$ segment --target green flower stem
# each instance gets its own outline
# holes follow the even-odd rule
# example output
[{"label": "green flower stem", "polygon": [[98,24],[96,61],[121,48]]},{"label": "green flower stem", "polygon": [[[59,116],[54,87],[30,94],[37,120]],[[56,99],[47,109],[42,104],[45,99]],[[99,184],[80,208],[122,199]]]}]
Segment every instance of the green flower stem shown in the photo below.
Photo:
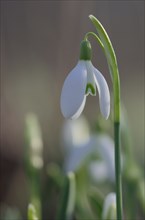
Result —
[{"label": "green flower stem", "polygon": [[84,40],[87,40],[88,36],[89,36],[93,35],[92,36],[96,38],[94,39],[96,39],[103,50],[105,53],[104,46],[101,41],[99,37],[93,32],[89,32],[85,35]]},{"label": "green flower stem", "polygon": [[89,32],[85,35],[87,36],[91,34],[92,34],[98,42],[101,47],[105,53],[105,54],[109,68],[113,85],[114,105],[114,124],[115,152],[115,166],[116,184],[116,196],[117,216],[117,220],[122,220],[122,214],[123,216],[122,209],[122,187],[121,168],[121,158],[120,139],[120,84],[119,73],[116,56],[111,42],[104,28],[100,22],[92,15],[89,16],[89,17],[97,30],[98,34],[98,37],[95,33]]},{"label": "green flower stem", "polygon": [[118,122],[114,122],[114,128],[115,144],[115,165],[116,181],[116,190],[117,206],[117,220],[122,220],[122,185],[121,168],[121,162],[120,151],[121,153],[120,144],[120,123]]}]

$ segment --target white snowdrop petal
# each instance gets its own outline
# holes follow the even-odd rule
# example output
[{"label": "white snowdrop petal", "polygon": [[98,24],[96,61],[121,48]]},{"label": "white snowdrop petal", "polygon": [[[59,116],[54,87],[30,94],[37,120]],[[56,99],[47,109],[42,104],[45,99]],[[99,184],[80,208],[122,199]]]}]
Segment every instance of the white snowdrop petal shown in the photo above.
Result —
[{"label": "white snowdrop petal", "polygon": [[107,220],[109,216],[109,219],[115,220],[116,218],[116,194],[113,192],[112,192],[108,194],[105,199],[103,207],[102,219],[105,220]]},{"label": "white snowdrop petal", "polygon": [[90,132],[88,123],[85,117],[84,116],[80,116],[77,120],[65,120],[61,130],[62,131],[61,136],[62,134],[61,141],[62,142],[61,144],[62,150],[66,152],[63,152],[66,154],[70,152],[71,149],[75,148],[80,147],[80,145],[84,144],[89,140],[90,136]]},{"label": "white snowdrop petal", "polygon": [[114,155],[114,144],[113,139],[106,135],[97,135],[96,140],[96,142],[97,150],[99,154],[105,162],[107,167],[107,169],[108,179],[112,182],[116,181],[115,180],[115,164],[114,160],[115,162]]},{"label": "white snowdrop petal", "polygon": [[86,101],[86,95],[85,95],[82,103],[77,111],[71,118],[72,119],[77,119],[81,114],[84,108]]},{"label": "white snowdrop petal", "polygon": [[106,165],[105,161],[93,161],[92,163],[91,161],[89,168],[91,178],[92,176],[93,181],[99,183],[103,182],[107,180],[108,174],[107,163]]},{"label": "white snowdrop petal", "polygon": [[73,119],[79,117],[79,116],[83,110],[85,103],[85,93],[87,81],[87,72],[84,61],[79,61],[75,68],[70,72],[65,81],[62,89],[61,98],[61,109],[62,113],[65,118],[69,118]]},{"label": "white snowdrop petal", "polygon": [[[90,148],[91,152],[93,152],[99,155],[104,162],[105,162],[107,171],[107,175],[106,177],[110,182],[114,182],[115,178],[115,171],[114,154],[114,143],[112,139],[107,135],[100,134],[98,135],[93,135],[91,136],[91,140],[89,148]],[[93,178],[95,179],[94,176]]]},{"label": "white snowdrop petal", "polygon": [[91,153],[92,149],[90,147],[92,144],[92,140],[90,139],[85,143],[83,143],[83,144],[79,146],[81,147],[73,148],[71,151],[65,159],[65,161],[64,168],[65,172],[74,171],[76,171],[83,163],[87,157]]},{"label": "white snowdrop petal", "polygon": [[[112,182],[114,181],[115,177],[114,155],[114,144],[112,140],[109,136],[105,135],[91,135],[89,139],[87,139],[84,143],[84,141],[70,150],[68,153],[68,154],[65,159],[65,163],[64,168],[66,171],[76,171],[81,165],[85,160],[88,157],[92,154],[92,155],[96,154],[97,155],[102,159],[106,166],[106,179],[108,179]],[[93,179],[95,179],[94,176]]]},{"label": "white snowdrop petal", "polygon": [[90,86],[91,84],[91,88],[89,88],[86,95],[90,94],[94,96],[96,95],[96,88],[95,77],[93,71],[93,66],[91,61],[86,61],[85,63],[87,71],[87,85],[89,85]]},{"label": "white snowdrop petal", "polygon": [[98,89],[99,97],[100,107],[102,115],[105,117],[106,120],[109,116],[110,112],[110,94],[108,86],[106,81],[104,77],[97,69],[93,67],[93,71],[95,76],[95,81]]}]

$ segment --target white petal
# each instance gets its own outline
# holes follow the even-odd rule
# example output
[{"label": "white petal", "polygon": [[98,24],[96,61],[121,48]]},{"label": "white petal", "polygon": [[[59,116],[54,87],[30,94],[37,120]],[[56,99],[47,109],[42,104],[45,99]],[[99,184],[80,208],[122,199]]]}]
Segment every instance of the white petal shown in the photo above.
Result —
[{"label": "white petal", "polygon": [[113,139],[106,135],[102,135],[104,134],[100,135],[97,135],[96,138],[96,145],[94,149],[95,152],[95,148],[96,149],[103,160],[105,161],[107,168],[108,179],[112,182],[116,181],[115,180],[115,166],[114,159],[115,161],[114,156],[114,144]]},{"label": "white petal", "polygon": [[85,61],[79,61],[75,68],[70,72],[65,81],[62,89],[61,98],[61,109],[62,113],[65,118],[69,118],[73,119],[79,117],[79,116],[83,110],[85,103],[85,98],[86,100],[85,94],[87,79],[87,71],[85,65]]},{"label": "white petal", "polygon": [[106,196],[103,206],[102,219],[105,220],[110,219],[115,220],[116,218],[116,195],[113,191],[112,193],[110,193]]},{"label": "white petal", "polygon": [[74,171],[76,171],[84,162],[87,157],[92,151],[91,147],[90,147],[92,144],[92,140],[90,139],[84,143],[83,144],[79,146],[81,147],[73,148],[72,149],[68,155],[65,159],[65,163],[64,166],[65,172]]},{"label": "white petal", "polygon": [[107,166],[105,161],[94,161],[96,162],[91,162],[89,168],[90,174],[92,178],[94,181],[95,182],[100,183],[106,181],[108,177],[108,171]]},{"label": "white petal", "polygon": [[62,142],[61,146],[62,148],[63,153],[67,154],[72,148],[76,148],[81,146],[87,142],[89,140],[90,136],[90,132],[88,123],[85,117],[84,116],[80,116],[77,120],[65,120],[63,126],[61,130],[62,132],[61,138]]},{"label": "white petal", "polygon": [[94,94],[93,92],[89,87],[89,90],[88,90],[86,95],[90,94],[89,93],[94,96],[96,95],[96,88],[95,77],[93,72],[93,68],[94,68],[91,62],[92,61],[86,61],[85,63],[87,71],[87,85],[91,85],[93,90],[94,90]]},{"label": "white petal", "polygon": [[71,149],[67,156],[65,158],[65,162],[64,167],[65,171],[75,171],[87,160],[85,159],[91,155],[99,155],[100,158],[105,162],[107,171],[107,175],[106,178],[110,180],[112,182],[114,182],[115,176],[114,156],[114,145],[113,141],[109,136],[105,135],[92,135],[94,136],[90,136],[90,138],[78,146]]},{"label": "white petal", "polygon": [[104,77],[97,69],[93,67],[93,71],[95,76],[96,85],[97,85],[99,96],[100,107],[102,115],[105,117],[106,120],[109,116],[110,112],[110,94],[108,86],[106,81]]},{"label": "white petal", "polygon": [[77,119],[81,114],[84,108],[86,101],[86,96],[85,94],[83,101],[81,105],[77,111],[71,118],[72,119]]}]

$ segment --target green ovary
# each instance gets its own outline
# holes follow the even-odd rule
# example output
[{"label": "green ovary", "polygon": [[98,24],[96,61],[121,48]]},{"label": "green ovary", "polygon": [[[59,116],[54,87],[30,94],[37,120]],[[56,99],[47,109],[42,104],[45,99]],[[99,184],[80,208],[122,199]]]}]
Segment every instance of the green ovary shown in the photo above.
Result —
[{"label": "green ovary", "polygon": [[85,95],[86,94],[87,96],[90,92],[91,95],[96,95],[96,90],[92,84],[88,83],[86,87]]}]

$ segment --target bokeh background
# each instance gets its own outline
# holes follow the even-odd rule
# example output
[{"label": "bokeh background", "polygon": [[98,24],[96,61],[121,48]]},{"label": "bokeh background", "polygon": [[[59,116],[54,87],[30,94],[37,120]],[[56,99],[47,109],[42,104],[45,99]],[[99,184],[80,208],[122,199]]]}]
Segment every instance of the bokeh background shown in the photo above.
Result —
[{"label": "bokeh background", "polygon": [[[1,166],[0,189],[0,202],[19,207],[24,213],[27,203],[27,191],[25,175],[23,170],[24,140],[24,122],[26,114],[33,111],[38,116],[42,130],[44,145],[44,159],[45,163],[61,161],[60,139],[62,126],[64,120],[60,111],[60,99],[61,89],[65,78],[71,69],[76,65],[79,55],[79,45],[86,32],[95,30],[92,24],[88,18],[88,14],[93,14],[101,21],[108,33],[111,39],[116,52],[119,66],[121,82],[121,93],[122,101],[127,109],[133,140],[133,144],[132,149],[136,159],[141,166],[144,166],[144,60],[144,1],[6,1],[1,1],[1,145],[0,154]],[[112,86],[105,58],[101,50],[94,39],[90,38],[93,49],[93,63],[104,75],[112,91]],[[85,108],[84,113],[90,124],[96,119],[99,112],[98,97],[88,97],[87,104]]]}]

